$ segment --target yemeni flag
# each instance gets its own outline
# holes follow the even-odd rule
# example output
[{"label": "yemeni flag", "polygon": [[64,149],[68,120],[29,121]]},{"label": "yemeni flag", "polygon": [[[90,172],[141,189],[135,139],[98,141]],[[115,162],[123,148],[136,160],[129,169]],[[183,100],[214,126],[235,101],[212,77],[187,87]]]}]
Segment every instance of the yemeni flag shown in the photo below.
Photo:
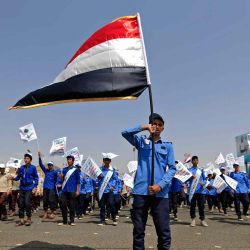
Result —
[{"label": "yemeni flag", "polygon": [[77,51],[70,60],[63,71],[56,77],[52,84],[43,87],[28,94],[17,102],[11,109],[23,108],[23,109],[62,103],[89,101],[118,100],[130,100],[137,99],[140,95],[149,85],[149,75],[147,71],[147,62],[140,22],[139,13],[135,16],[127,16],[118,18],[95,32]]}]

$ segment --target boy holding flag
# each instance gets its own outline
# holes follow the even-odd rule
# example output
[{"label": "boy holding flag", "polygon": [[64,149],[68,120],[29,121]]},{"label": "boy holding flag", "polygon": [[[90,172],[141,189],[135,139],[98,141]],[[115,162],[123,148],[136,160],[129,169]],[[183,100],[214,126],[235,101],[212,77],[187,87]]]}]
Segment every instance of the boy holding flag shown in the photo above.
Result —
[{"label": "boy holding flag", "polygon": [[[129,129],[127,129],[122,132],[122,136],[133,146],[138,150],[138,166],[134,182],[133,195],[134,197],[133,208],[131,212],[132,221],[134,226],[133,233],[133,250],[140,250],[145,249],[144,242],[146,224],[150,208],[151,212],[157,232],[158,240],[158,249],[166,250],[170,249],[171,241],[171,236],[169,222],[169,202],[168,197],[169,187],[176,171],[173,148],[172,144],[161,139],[161,134],[164,129],[164,120],[159,114],[153,113],[149,118],[149,124],[142,125]],[[152,139],[155,143],[155,167],[154,185],[151,184],[152,158]],[[139,136],[136,134],[143,131],[149,131],[150,135],[149,137],[143,136]]]}]

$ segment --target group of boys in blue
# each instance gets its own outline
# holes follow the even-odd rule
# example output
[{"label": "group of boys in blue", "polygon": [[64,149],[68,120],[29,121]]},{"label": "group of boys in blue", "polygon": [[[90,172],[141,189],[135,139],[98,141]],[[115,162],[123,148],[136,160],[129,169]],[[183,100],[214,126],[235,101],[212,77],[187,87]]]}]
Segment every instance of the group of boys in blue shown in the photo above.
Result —
[{"label": "group of boys in blue", "polygon": [[[219,212],[223,213],[227,216],[227,208],[234,202],[235,210],[239,220],[243,220],[241,211],[240,207],[240,203],[242,203],[243,209],[243,215],[247,218],[249,217],[248,212],[249,208],[250,186],[250,172],[248,177],[243,171],[239,171],[240,167],[236,162],[233,166],[235,170],[228,175],[233,179],[237,181],[237,185],[236,190],[232,189],[228,183],[227,187],[219,194],[213,184],[216,174],[212,172],[208,172],[207,177],[206,177],[203,169],[200,169],[201,171],[200,179],[192,197],[190,205],[190,215],[192,220],[190,226],[195,226],[195,209],[197,204],[198,206],[199,216],[201,221],[201,225],[208,226],[205,221],[205,214],[204,210],[206,201],[207,201],[209,212],[213,212],[213,207],[218,207]],[[194,156],[191,161],[197,160],[196,164],[192,166],[189,170],[193,175],[185,184],[182,183],[177,179],[173,178],[170,189],[169,195],[171,199],[171,206],[173,210],[174,215],[174,219],[178,220],[177,213],[177,209],[178,201],[180,194],[184,184],[188,187],[187,193],[189,193],[195,175],[198,168],[197,166],[198,162],[198,157]],[[226,170],[225,167],[221,166],[220,169],[221,172],[220,177],[227,183],[225,179]]]},{"label": "group of boys in blue", "polygon": [[[89,206],[91,198],[95,190],[101,187],[105,175],[109,170],[105,170],[104,166],[101,166],[102,173],[97,180],[94,180],[82,172],[79,165],[74,166],[74,156],[67,156],[68,166],[61,170],[63,171],[54,169],[53,162],[47,162],[47,169],[42,161],[40,151],[39,154],[39,165],[44,173],[43,196],[44,219],[54,219],[54,211],[55,211],[59,202],[62,213],[63,222],[58,225],[75,225],[74,221],[75,215],[80,219],[85,215]],[[31,221],[31,199],[32,191],[38,186],[38,174],[35,166],[29,163],[20,167],[15,178],[12,180],[20,180],[20,203],[19,216],[21,220],[20,225],[30,225]],[[116,222],[116,217],[121,204],[120,195],[122,188],[122,183],[117,171],[112,168],[112,177],[104,191],[103,197],[99,203],[100,207],[100,215],[101,221],[105,221],[111,212],[112,219]],[[32,161],[32,154],[25,154],[24,158],[27,157]],[[25,211],[28,218],[28,222],[23,221]],[[67,173],[71,170],[71,172],[67,179]],[[50,214],[48,213],[48,209],[50,209]]]}]

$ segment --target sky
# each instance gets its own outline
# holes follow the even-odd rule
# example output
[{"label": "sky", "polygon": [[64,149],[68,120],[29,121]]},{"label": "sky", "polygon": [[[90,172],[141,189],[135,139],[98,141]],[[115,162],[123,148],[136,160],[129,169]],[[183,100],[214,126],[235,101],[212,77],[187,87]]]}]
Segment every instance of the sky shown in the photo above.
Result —
[{"label": "sky", "polygon": [[[173,142],[176,158],[182,160],[185,152],[199,156],[201,165],[214,161],[218,154],[236,153],[235,136],[250,131],[250,118],[249,114],[250,98],[249,84],[250,72],[249,68],[250,58],[250,2],[225,0],[217,1],[201,1],[197,0],[183,1],[169,1],[165,0],[151,1],[143,0],[123,1],[111,0],[101,1],[59,0],[29,1],[23,0],[1,1],[0,16],[0,134],[1,141],[0,162],[5,162],[11,157],[22,157],[27,148],[37,155],[37,145],[35,141],[25,144],[19,139],[18,128],[33,121],[39,140],[39,146],[46,160],[53,159],[59,166],[64,160],[59,157],[50,158],[49,151],[53,139],[66,136],[68,141],[67,149],[77,146],[85,157],[91,155],[97,163],[101,165],[101,152],[112,152],[119,155],[113,162],[121,171],[125,172],[128,161],[133,160],[132,146],[121,135],[121,131],[125,128],[147,123],[150,110],[147,90],[135,101],[90,102],[64,104],[25,110],[8,111],[8,107],[14,104],[22,97],[28,93],[52,82],[65,66],[74,53],[87,38],[98,29],[120,16],[131,15],[140,12],[152,86],[155,112],[160,113],[165,119],[165,128],[162,139]],[[38,162],[35,156],[34,163]]]}]

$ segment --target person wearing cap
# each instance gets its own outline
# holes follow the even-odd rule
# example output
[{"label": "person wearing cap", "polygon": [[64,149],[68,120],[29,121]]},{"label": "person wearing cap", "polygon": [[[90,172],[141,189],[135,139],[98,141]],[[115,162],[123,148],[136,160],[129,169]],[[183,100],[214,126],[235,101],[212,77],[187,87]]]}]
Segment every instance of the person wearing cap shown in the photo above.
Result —
[{"label": "person wearing cap", "polygon": [[236,190],[234,193],[234,202],[236,213],[238,217],[238,220],[243,220],[241,216],[240,202],[243,206],[243,215],[247,218],[249,218],[248,212],[249,206],[249,199],[248,195],[249,185],[248,180],[244,172],[240,171],[240,167],[238,163],[233,163],[234,170],[235,171],[230,173],[230,177],[238,182],[237,187],[236,185]]},{"label": "person wearing cap", "polygon": [[[16,181],[20,180],[20,184],[19,209],[19,214],[20,222],[17,223],[17,226],[21,226],[23,225],[30,226],[31,222],[31,198],[32,194],[35,194],[37,189],[38,183],[38,177],[37,170],[35,166],[31,164],[32,160],[32,154],[27,152],[24,156],[24,162],[25,164],[20,167],[17,172],[17,176],[15,177],[11,177],[9,178],[15,181]],[[26,211],[27,220],[25,222],[24,217]]]},{"label": "person wearing cap", "polygon": [[[39,161],[39,165],[44,174],[43,193],[43,202],[44,214],[43,219],[54,219],[55,215],[56,205],[57,207],[56,200],[56,183],[57,179],[58,171],[54,169],[54,165],[52,161],[47,162],[47,169],[44,165],[41,158],[41,152],[38,152]],[[51,212],[49,215],[48,210],[49,208]]]},{"label": "person wearing cap", "polygon": [[[59,175],[63,182],[62,185],[62,191],[60,197],[61,206],[62,212],[63,222],[58,224],[60,226],[69,224],[69,225],[73,226],[77,225],[74,223],[75,213],[75,200],[78,195],[79,197],[80,191],[80,176],[79,172],[75,166],[74,165],[74,160],[75,160],[74,156],[70,155],[66,157],[67,159],[67,164],[68,166],[64,168],[63,169],[62,173],[60,174]],[[69,211],[69,222],[68,219],[68,209]]]},{"label": "person wearing cap", "polygon": [[[225,216],[229,216],[228,215],[227,211],[228,205],[232,203],[234,199],[233,196],[233,191],[228,185],[219,195],[219,199],[222,205],[222,209],[224,213]],[[225,182],[225,178],[224,175],[226,175],[226,170],[224,166],[221,166],[220,169],[221,174],[220,176]]]},{"label": "person wearing cap", "polygon": [[[105,225],[105,217],[108,207],[111,214],[111,217],[113,221],[113,225],[116,226],[117,224],[116,216],[115,211],[115,205],[114,190],[116,186],[118,180],[114,168],[110,165],[113,158],[111,154],[103,154],[103,165],[99,169],[103,172],[102,173],[98,178],[98,189],[104,189],[102,196],[100,200],[100,222],[98,225],[102,226]],[[107,184],[106,185],[104,181],[107,174],[110,174],[110,178],[107,180]]]},{"label": "person wearing cap", "polygon": [[221,205],[219,201],[218,202],[217,190],[213,185],[215,177],[216,177],[216,173],[213,173],[210,169],[207,174],[207,183],[206,187],[207,191],[207,201],[210,214],[211,213],[213,212],[213,208],[216,207],[219,209],[219,212],[222,212],[221,207]]},{"label": "person wearing cap", "polygon": [[7,198],[11,193],[12,189],[12,183],[8,176],[5,172],[5,167],[2,167],[1,165],[0,170],[0,219],[2,220],[6,220],[8,219],[7,214],[6,204]]},{"label": "person wearing cap", "polygon": [[196,220],[195,222],[196,215],[195,211],[196,209],[196,205],[198,205],[199,216],[200,220],[200,225],[205,227],[209,226],[208,225],[205,220],[205,205],[206,191],[205,187],[206,183],[206,178],[203,169],[199,169],[198,166],[199,161],[198,156],[193,156],[191,161],[193,166],[189,169],[192,175],[188,181],[190,185],[189,186],[189,194],[190,196],[190,191],[192,187],[193,182],[196,177],[196,174],[198,170],[198,168],[201,172],[198,182],[194,191],[194,193],[190,203],[190,212],[191,222],[190,226],[195,228],[196,224]]},{"label": "person wearing cap", "polygon": [[[171,241],[171,236],[169,222],[169,201],[168,197],[169,187],[176,172],[174,152],[172,144],[162,139],[161,134],[164,129],[164,119],[158,114],[154,113],[149,116],[149,124],[139,125],[133,128],[126,129],[122,131],[122,136],[133,146],[138,150],[138,166],[134,181],[134,187],[132,192],[134,197],[133,206],[131,212],[131,216],[134,228],[133,231],[133,249],[137,250],[145,249],[144,242],[146,224],[149,210],[151,210],[151,212],[156,229],[158,238],[158,249],[170,249]],[[152,164],[152,140],[154,140],[155,150],[154,175],[153,186],[151,182]],[[147,130],[150,134],[149,136],[141,135],[136,135],[139,133]]]}]

